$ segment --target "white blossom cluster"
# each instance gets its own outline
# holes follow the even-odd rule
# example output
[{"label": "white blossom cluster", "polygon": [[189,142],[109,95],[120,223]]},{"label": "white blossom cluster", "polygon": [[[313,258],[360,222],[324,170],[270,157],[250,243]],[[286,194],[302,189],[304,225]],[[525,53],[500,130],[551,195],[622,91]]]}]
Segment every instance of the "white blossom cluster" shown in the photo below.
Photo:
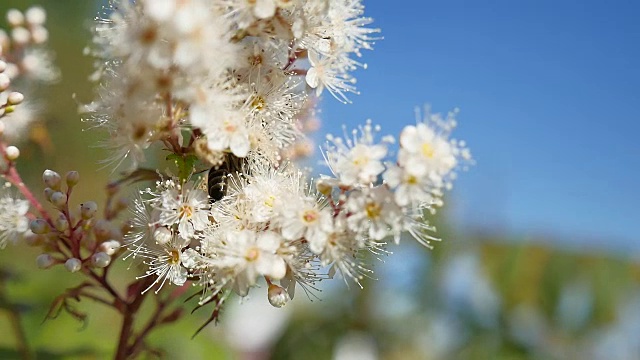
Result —
[{"label": "white blossom cluster", "polygon": [[[369,122],[348,138],[329,137],[324,155],[334,175],[311,181],[305,172],[290,161],[297,140],[303,137],[311,101],[325,89],[340,101],[347,103],[347,92],[356,93],[351,72],[363,64],[357,61],[362,49],[371,49],[377,29],[367,28],[372,20],[363,16],[361,0],[257,0],[125,0],[112,2],[95,29],[93,56],[97,56],[95,79],[100,81],[97,100],[85,107],[91,121],[109,131],[114,154],[110,161],[116,163],[131,160],[131,175],[144,161],[145,150],[156,142],[170,152],[179,169],[177,176],[155,169],[161,179],[133,200],[124,239],[130,257],[142,260],[154,282],[144,291],[159,290],[166,283],[182,286],[189,281],[201,289],[200,303],[219,302],[232,291],[243,297],[264,278],[269,287],[269,301],[275,306],[282,306],[294,295],[297,284],[307,291],[315,288],[317,282],[338,272],[358,283],[372,272],[364,262],[368,252],[378,256],[386,253],[386,238],[390,236],[397,242],[406,231],[428,247],[433,229],[424,216],[442,204],[443,190],[450,188],[456,170],[471,157],[464,144],[448,138],[455,125],[455,111],[444,117],[430,114],[402,131],[396,160],[390,155],[394,137],[375,138],[379,129]],[[226,169],[216,185],[202,177],[194,157],[210,169]]]},{"label": "white blossom cluster", "polygon": [[[429,115],[403,130],[396,161],[386,161],[393,138],[388,136],[377,142],[374,136],[378,129],[369,122],[350,138],[343,139],[331,136],[324,156],[336,177],[321,177],[312,188],[305,173],[289,163],[276,167],[262,161],[249,161],[241,171],[227,175],[229,186],[224,198],[211,204],[206,191],[199,181],[190,181],[181,186],[178,178],[157,182],[155,190],[147,189],[142,193],[150,196],[134,200],[132,230],[126,238],[133,256],[145,258],[148,268],[146,275],[157,276],[155,284],[169,282],[180,286],[190,279],[204,291],[200,302],[206,302],[221,291],[232,290],[243,297],[264,277],[269,285],[269,300],[276,306],[281,306],[294,296],[297,283],[306,290],[315,288],[316,283],[337,271],[359,284],[372,271],[361,261],[369,251],[375,255],[385,254],[385,239],[391,235],[397,243],[402,232],[408,232],[420,242],[429,248],[433,230],[425,216],[441,205],[443,190],[450,187],[456,169],[470,161],[470,154],[464,143],[449,139],[449,134],[455,125],[455,110],[444,118],[439,114]],[[328,267],[328,275],[321,272]]]},{"label": "white blossom cluster", "polygon": [[6,185],[1,189],[0,200],[0,249],[4,249],[8,243],[16,244],[20,240],[26,236],[30,235],[28,213],[30,206],[28,201],[19,198],[8,189]]},{"label": "white blossom cluster", "polygon": [[[220,163],[225,151],[240,157],[262,158],[273,164],[279,161],[283,152],[302,134],[298,122],[311,89],[319,95],[325,87],[341,101],[348,101],[344,93],[355,92],[355,80],[349,73],[360,65],[351,55],[360,56],[361,49],[370,49],[375,38],[370,35],[378,31],[366,27],[372,20],[362,17],[363,7],[358,0],[268,1],[211,0],[142,0],[133,2],[125,1],[112,1],[108,12],[96,25],[93,54],[98,58],[98,69],[94,77],[101,82],[98,99],[84,108],[91,114],[87,117],[108,129],[115,154],[110,160],[117,163],[128,157],[134,169],[144,158],[144,150],[157,140],[169,145],[176,153],[192,146],[200,158],[214,165]],[[189,143],[182,139],[189,134]]]},{"label": "white blossom cluster", "polygon": [[46,13],[43,8],[36,6],[27,9],[24,13],[16,9],[7,10],[6,17],[7,23],[10,28],[6,31],[0,28],[0,74],[0,114],[5,114],[3,135],[9,140],[17,140],[24,135],[31,124],[38,119],[37,106],[30,101],[20,102],[23,106],[15,107],[15,98],[9,98],[11,93],[6,91],[10,84],[14,94],[16,89],[28,95],[36,90],[34,85],[55,82],[59,76],[57,68],[53,65],[52,54],[44,48],[49,36],[48,32],[45,27]]}]

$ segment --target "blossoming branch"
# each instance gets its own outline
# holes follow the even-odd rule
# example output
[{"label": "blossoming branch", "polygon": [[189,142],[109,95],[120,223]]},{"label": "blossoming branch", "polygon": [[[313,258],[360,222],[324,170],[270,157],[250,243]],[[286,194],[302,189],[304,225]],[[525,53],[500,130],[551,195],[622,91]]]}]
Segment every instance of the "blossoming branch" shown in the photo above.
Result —
[{"label": "blossoming branch", "polygon": [[[376,257],[387,253],[387,238],[397,243],[405,231],[428,248],[437,238],[427,218],[443,203],[444,192],[451,188],[456,171],[472,161],[465,143],[451,138],[458,110],[443,115],[426,112],[400,132],[398,144],[392,135],[380,136],[381,128],[370,121],[343,136],[328,135],[322,152],[331,174],[314,179],[295,160],[310,154],[309,133],[317,128],[314,109],[318,97],[327,92],[345,105],[357,91],[352,71],[366,66],[361,60],[363,50],[371,50],[379,35],[360,0],[137,0],[112,1],[97,18],[89,54],[95,57],[96,70],[91,79],[97,83],[95,100],[80,109],[89,127],[104,132],[111,155],[104,163],[125,175],[109,184],[107,204],[85,201],[79,209],[69,208],[69,199],[80,178],[76,171],[63,177],[51,169],[44,172],[45,196],[51,205],[48,211],[22,183],[13,165],[19,155],[19,148],[2,143],[5,177],[27,200],[6,189],[0,203],[4,211],[0,221],[0,245],[23,238],[44,250],[37,262],[42,269],[62,264],[71,272],[82,273],[87,279],[86,285],[69,293],[115,307],[124,317],[117,359],[142,352],[146,335],[158,325],[171,322],[179,313],[169,311],[171,301],[194,286],[200,307],[212,303],[211,321],[216,320],[225,299],[232,293],[244,297],[264,280],[268,289],[268,302],[279,308],[295,296],[296,287],[312,293],[318,282],[339,273],[348,282],[360,283],[373,272],[365,260],[370,252]],[[9,23],[24,30],[11,32],[14,43],[42,43],[44,16],[42,9],[26,12],[26,21],[12,11]],[[111,285],[108,271],[118,257],[146,267],[124,294]],[[9,120],[25,96],[10,90],[12,78],[9,62],[1,62],[0,79],[2,121]],[[156,317],[138,335],[133,333],[134,314],[149,293],[159,297]],[[173,168],[147,161],[162,153]],[[127,200],[126,189],[136,194]],[[100,296],[88,289],[102,289]],[[165,286],[173,288],[163,297]]]}]

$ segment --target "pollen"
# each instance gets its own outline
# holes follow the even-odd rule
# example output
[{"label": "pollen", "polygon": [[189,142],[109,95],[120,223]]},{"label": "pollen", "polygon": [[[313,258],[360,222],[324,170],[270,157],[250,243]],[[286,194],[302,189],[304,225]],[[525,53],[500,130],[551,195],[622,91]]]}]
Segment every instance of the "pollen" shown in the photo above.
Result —
[{"label": "pollen", "polygon": [[357,166],[360,166],[365,165],[369,162],[369,158],[365,156],[359,156],[361,157],[357,157],[353,160],[353,164]]},{"label": "pollen", "polygon": [[382,210],[382,206],[379,204],[374,202],[370,202],[365,206],[366,214],[367,212],[367,217],[372,218],[376,218],[380,216]]},{"label": "pollen", "polygon": [[249,62],[252,66],[256,66],[262,64],[263,61],[262,56],[263,55],[257,54],[259,55],[251,56],[249,58]]},{"label": "pollen", "polygon": [[271,195],[270,195],[264,203],[267,206],[271,208],[273,208],[275,201],[275,196]]},{"label": "pollen", "polygon": [[251,104],[252,108],[256,109],[256,110],[260,111],[264,109],[266,105],[266,101],[263,97],[259,96],[255,96]]},{"label": "pollen", "polygon": [[169,257],[168,262],[171,265],[178,265],[180,262],[180,253],[178,250],[174,249],[173,249],[168,252]]},{"label": "pollen", "polygon": [[227,121],[225,121],[224,128],[225,131],[230,132],[234,132],[237,128],[234,124],[230,123]]},{"label": "pollen", "polygon": [[253,247],[247,251],[245,255],[245,259],[248,261],[255,261],[259,258],[260,254],[259,250],[257,248]]},{"label": "pollen", "polygon": [[433,158],[434,156],[434,148],[428,143],[423,143],[421,149],[423,155],[428,158]]},{"label": "pollen", "polygon": [[307,223],[311,223],[317,220],[318,216],[317,212],[314,210],[308,210],[304,212],[302,217],[305,222]]},{"label": "pollen", "polygon": [[193,210],[194,210],[192,206],[184,204],[184,205],[181,206],[179,210],[179,215],[182,219],[184,217],[188,218],[191,218],[193,214]]}]

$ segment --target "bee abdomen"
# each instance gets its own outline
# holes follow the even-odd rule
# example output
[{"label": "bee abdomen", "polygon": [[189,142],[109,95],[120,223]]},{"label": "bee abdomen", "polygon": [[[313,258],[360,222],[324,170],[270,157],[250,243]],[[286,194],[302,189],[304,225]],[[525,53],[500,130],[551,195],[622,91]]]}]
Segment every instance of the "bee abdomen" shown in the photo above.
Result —
[{"label": "bee abdomen", "polygon": [[232,154],[227,154],[224,163],[217,167],[212,168],[209,170],[207,183],[208,191],[211,203],[221,200],[226,194],[229,180],[229,176],[237,172],[242,171],[244,160],[243,158],[239,158]]},{"label": "bee abdomen", "polygon": [[221,200],[224,196],[226,192],[227,181],[227,177],[228,171],[224,163],[218,168],[210,168],[208,175],[208,183],[207,181],[209,197],[212,203]]}]

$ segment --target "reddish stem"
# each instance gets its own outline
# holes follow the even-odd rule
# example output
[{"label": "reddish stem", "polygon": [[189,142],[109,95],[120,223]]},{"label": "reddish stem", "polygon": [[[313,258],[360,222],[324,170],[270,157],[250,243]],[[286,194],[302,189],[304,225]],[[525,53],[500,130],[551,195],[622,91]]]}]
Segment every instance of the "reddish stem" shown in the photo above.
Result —
[{"label": "reddish stem", "polygon": [[14,163],[10,163],[7,171],[3,175],[7,181],[14,185],[31,204],[41,215],[47,222],[51,224],[51,220],[49,215],[40,203],[23,182],[15,167]]}]

